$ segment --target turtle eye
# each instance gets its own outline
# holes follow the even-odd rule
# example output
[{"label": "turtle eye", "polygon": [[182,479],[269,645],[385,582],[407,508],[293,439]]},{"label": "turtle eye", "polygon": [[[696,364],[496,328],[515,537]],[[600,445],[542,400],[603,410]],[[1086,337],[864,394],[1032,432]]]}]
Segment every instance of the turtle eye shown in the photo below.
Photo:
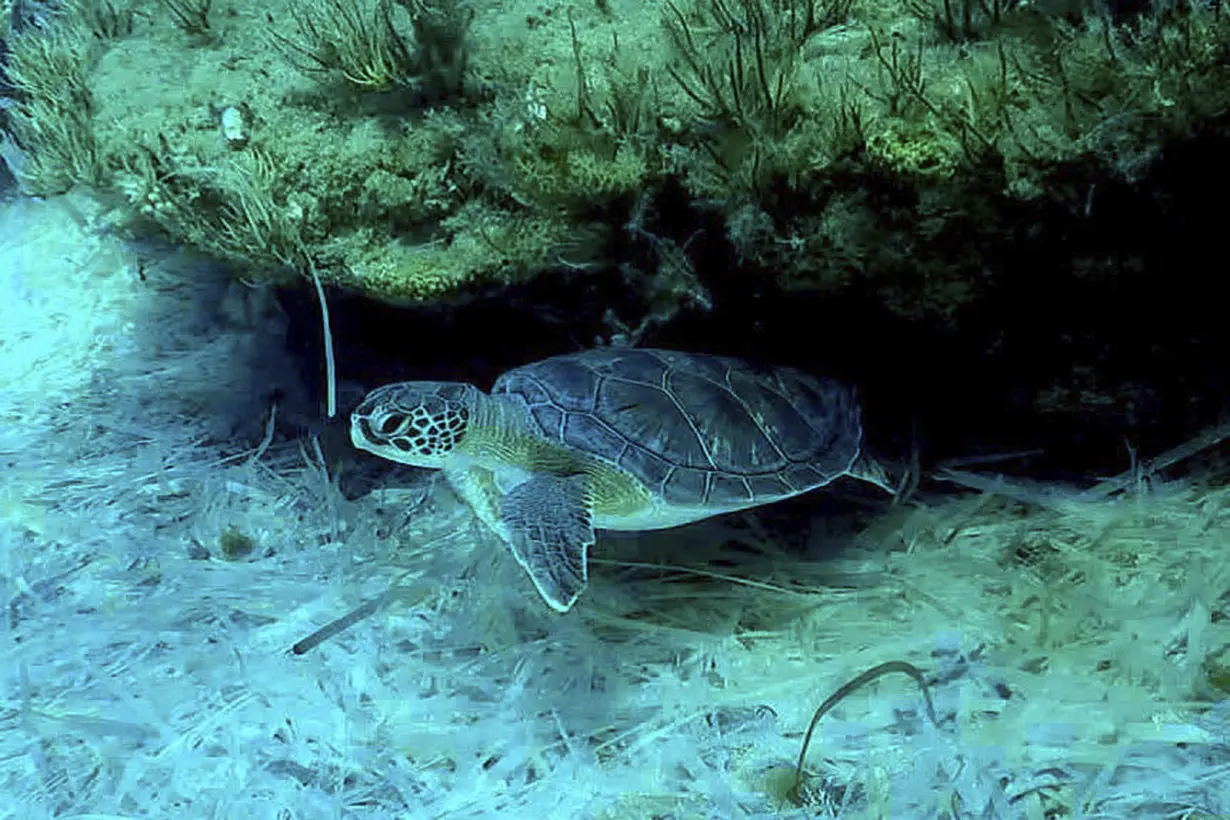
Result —
[{"label": "turtle eye", "polygon": [[398,414],[391,414],[383,419],[380,423],[377,429],[380,434],[387,437],[392,435],[402,428],[405,423],[405,417]]}]

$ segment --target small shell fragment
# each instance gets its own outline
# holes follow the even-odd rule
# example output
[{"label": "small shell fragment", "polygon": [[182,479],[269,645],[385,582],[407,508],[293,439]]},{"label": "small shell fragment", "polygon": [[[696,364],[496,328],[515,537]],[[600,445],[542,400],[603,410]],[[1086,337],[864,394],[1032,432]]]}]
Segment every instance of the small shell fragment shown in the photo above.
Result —
[{"label": "small shell fragment", "polygon": [[236,150],[241,149],[247,145],[250,137],[250,130],[249,116],[245,106],[229,106],[221,110],[220,117],[220,124],[221,132],[228,146]]}]

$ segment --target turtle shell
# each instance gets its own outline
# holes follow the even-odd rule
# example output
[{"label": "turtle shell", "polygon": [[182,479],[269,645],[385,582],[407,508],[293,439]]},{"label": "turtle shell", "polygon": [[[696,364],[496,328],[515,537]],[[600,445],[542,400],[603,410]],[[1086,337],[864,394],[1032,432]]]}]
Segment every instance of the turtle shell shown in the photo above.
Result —
[{"label": "turtle shell", "polygon": [[667,350],[606,348],[562,355],[510,370],[498,379],[491,392],[524,402],[532,431],[550,441],[619,468],[641,481],[652,496],[665,505],[704,506],[716,511],[766,503],[822,486],[847,473],[858,458],[861,444],[859,408],[852,390],[839,382],[817,378],[787,367],[758,367],[737,359]]}]

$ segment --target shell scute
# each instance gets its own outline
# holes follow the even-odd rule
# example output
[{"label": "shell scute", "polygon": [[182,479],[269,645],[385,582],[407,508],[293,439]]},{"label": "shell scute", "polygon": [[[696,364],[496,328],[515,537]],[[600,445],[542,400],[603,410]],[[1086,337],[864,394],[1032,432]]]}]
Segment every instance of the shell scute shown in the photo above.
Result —
[{"label": "shell scute", "polygon": [[500,377],[492,391],[523,401],[537,435],[624,470],[666,504],[732,507],[769,501],[826,484],[848,471],[860,452],[862,430],[853,391],[838,382],[816,378],[789,368],[760,368],[736,359],[672,351],[600,349],[559,356],[511,370]]}]

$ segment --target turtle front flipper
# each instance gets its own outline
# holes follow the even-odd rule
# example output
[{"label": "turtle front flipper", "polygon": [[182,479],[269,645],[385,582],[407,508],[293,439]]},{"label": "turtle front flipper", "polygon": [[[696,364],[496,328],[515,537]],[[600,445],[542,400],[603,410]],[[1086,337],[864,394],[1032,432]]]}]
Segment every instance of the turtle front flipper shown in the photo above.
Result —
[{"label": "turtle front flipper", "polygon": [[580,477],[563,478],[547,475],[536,475],[509,490],[501,500],[501,519],[508,543],[517,562],[526,570],[542,598],[556,611],[567,612],[587,586],[587,554],[595,539],[591,508],[586,499],[584,479]]}]

